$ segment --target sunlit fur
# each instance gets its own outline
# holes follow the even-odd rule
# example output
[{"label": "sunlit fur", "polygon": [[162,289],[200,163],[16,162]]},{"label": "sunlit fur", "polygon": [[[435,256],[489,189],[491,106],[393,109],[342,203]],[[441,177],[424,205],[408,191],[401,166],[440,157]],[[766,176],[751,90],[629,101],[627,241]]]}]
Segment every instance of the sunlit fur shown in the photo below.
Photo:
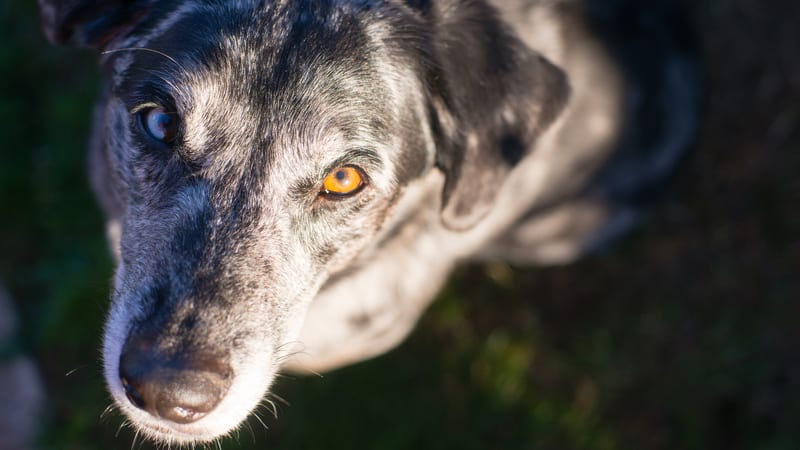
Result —
[{"label": "sunlit fur", "polygon": [[[645,205],[637,194],[664,180],[686,147],[694,121],[693,69],[667,24],[643,38],[658,44],[641,62],[659,75],[653,80],[624,65],[625,39],[608,42],[600,30],[617,30],[612,24],[593,22],[600,3],[592,1],[366,0],[111,2],[92,10],[90,3],[41,0],[44,26],[49,38],[99,48],[107,82],[96,110],[90,157],[92,185],[107,216],[109,242],[118,262],[103,348],[106,382],[115,402],[137,433],[168,445],[210,442],[233,431],[259,404],[279,371],[324,371],[381,354],[397,345],[411,330],[459,261],[501,259],[540,264],[564,263],[603,246],[636,222]],[[158,331],[153,347],[220,356],[234,373],[230,389],[214,410],[194,423],[176,424],[131,405],[119,380],[122,349],[146,325]],[[174,145],[153,142],[136,118],[143,105],[157,105],[179,116],[180,130]],[[365,185],[351,196],[321,196],[329,171],[341,166],[358,166]],[[659,135],[648,141],[628,132],[647,119]],[[82,6],[85,14],[69,14]]]}]

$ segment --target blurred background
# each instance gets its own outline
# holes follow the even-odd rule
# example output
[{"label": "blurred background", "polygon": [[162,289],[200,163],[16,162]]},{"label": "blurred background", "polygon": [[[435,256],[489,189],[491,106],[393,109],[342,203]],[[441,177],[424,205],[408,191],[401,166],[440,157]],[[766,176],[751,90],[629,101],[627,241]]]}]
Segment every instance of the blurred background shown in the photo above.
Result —
[{"label": "blurred background", "polygon": [[[386,356],[318,377],[284,377],[275,385],[277,420],[267,405],[237,435],[221,443],[223,448],[341,449],[727,449],[800,449],[800,3],[794,0],[697,0],[686,5],[697,35],[705,89],[701,130],[693,151],[666,198],[647,223],[611,251],[567,267],[530,269],[499,264],[462,267],[406,343]],[[13,296],[22,324],[17,348],[35,357],[47,387],[39,448],[65,450],[152,448],[137,442],[118,414],[101,415],[110,402],[103,386],[99,347],[112,270],[104,240],[102,218],[87,187],[84,160],[92,102],[99,82],[93,53],[48,46],[39,32],[35,1],[7,0],[0,4],[0,279]]]}]

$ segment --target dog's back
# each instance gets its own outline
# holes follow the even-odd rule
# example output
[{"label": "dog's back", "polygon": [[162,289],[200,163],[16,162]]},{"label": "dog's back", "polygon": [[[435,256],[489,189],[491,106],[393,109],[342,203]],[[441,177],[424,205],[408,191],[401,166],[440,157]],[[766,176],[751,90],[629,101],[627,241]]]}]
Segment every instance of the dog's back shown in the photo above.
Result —
[{"label": "dog's back", "polygon": [[606,1],[573,1],[519,0],[493,2],[526,43],[544,54],[569,74],[573,98],[563,120],[562,133],[553,140],[552,155],[548,160],[549,180],[517,223],[479,255],[483,258],[542,264],[565,263],[585,254],[605,248],[637,223],[667,185],[693,138],[697,120],[698,97],[697,92],[698,75],[688,28],[675,1],[640,2],[624,0]]}]

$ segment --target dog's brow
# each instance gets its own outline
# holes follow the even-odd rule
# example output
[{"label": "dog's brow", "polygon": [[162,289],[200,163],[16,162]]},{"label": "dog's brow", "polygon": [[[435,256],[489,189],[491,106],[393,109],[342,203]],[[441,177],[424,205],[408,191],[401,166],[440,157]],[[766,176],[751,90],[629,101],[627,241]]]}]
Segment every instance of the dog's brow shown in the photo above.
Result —
[{"label": "dog's brow", "polygon": [[370,148],[359,147],[348,151],[343,155],[330,164],[330,168],[334,168],[352,162],[361,162],[376,166],[381,164],[382,160],[377,151]]}]

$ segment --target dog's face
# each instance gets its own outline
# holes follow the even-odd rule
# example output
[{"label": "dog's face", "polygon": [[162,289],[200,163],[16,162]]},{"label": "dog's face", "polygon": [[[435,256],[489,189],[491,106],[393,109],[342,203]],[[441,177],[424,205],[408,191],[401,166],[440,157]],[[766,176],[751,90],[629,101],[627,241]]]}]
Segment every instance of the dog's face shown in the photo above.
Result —
[{"label": "dog's face", "polygon": [[[420,129],[425,112],[414,108],[423,103],[412,94],[423,91],[410,67],[391,64],[391,50],[366,33],[356,19],[332,8],[316,16],[295,8],[272,5],[254,15],[251,10],[231,8],[188,8],[167,28],[135,43],[149,51],[119,50],[107,55],[111,82],[104,120],[108,162],[126,213],[122,216],[121,258],[104,351],[109,386],[126,413],[162,438],[186,440],[218,435],[237,425],[261,398],[297,332],[309,302],[327,278],[341,270],[371,241],[399,196],[401,186],[433,164],[425,137],[409,132]],[[186,391],[184,398],[171,399],[164,391]],[[185,386],[198,380],[203,388],[196,392]]]},{"label": "dog's face", "polygon": [[[138,428],[160,441],[184,443],[206,441],[233,430],[261,400],[299,331],[309,304],[329,277],[349,269],[359,254],[373,245],[408,184],[436,168],[446,173],[442,216],[447,227],[464,229],[484,215],[500,181],[564,102],[564,83],[556,69],[517,47],[483,6],[459,13],[424,2],[369,1],[225,2],[215,3],[91,2],[87,5],[42,1],[44,26],[53,40],[73,39],[104,50],[103,61],[108,77],[106,94],[100,103],[94,141],[102,153],[92,170],[102,171],[101,196],[114,199],[108,215],[121,226],[120,259],[104,346],[106,379],[117,404]],[[431,27],[432,16],[484,14],[487,26],[467,30],[437,48],[435,35],[447,27]],[[476,68],[479,75],[455,76],[462,62]],[[443,48],[453,48],[454,57],[443,56]],[[485,153],[484,148],[499,148],[503,152]]]}]

